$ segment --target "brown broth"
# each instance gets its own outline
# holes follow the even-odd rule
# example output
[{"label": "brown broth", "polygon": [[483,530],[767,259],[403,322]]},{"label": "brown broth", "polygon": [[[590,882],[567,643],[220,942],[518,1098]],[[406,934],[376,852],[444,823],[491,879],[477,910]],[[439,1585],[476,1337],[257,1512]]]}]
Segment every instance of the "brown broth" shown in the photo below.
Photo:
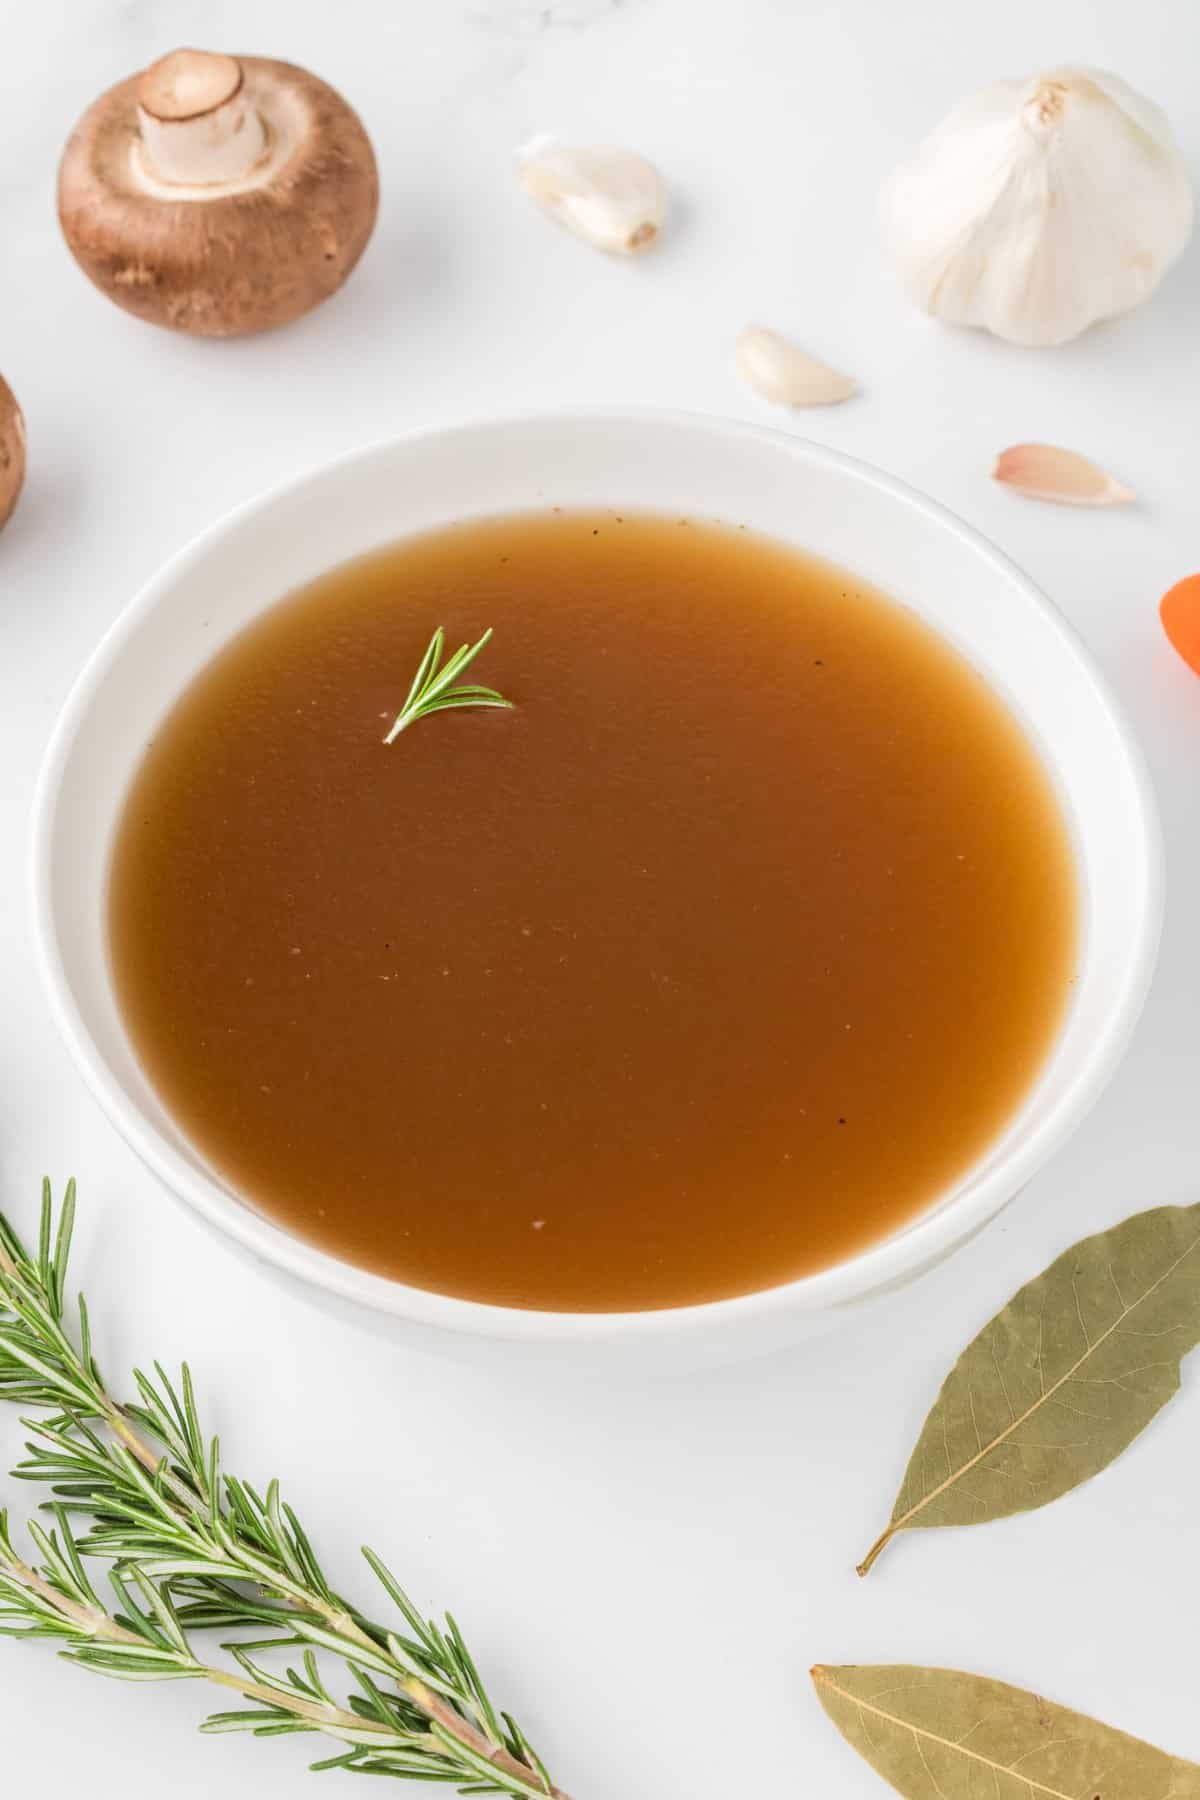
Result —
[{"label": "brown broth", "polygon": [[[553,1310],[652,1309],[747,1293],[826,1267],[904,1225],[980,1155],[1027,1093],[1059,1026],[1071,982],[1078,910],[1069,841],[1048,779],[1012,717],[962,659],[912,615],[842,571],[731,527],[608,513],[505,517],[416,537],[337,569],[267,612],[204,668],[169,715],[136,776],[116,839],[109,904],[113,966],[126,1024],[155,1088],[203,1155],[245,1198],[299,1236],[370,1270],[455,1296]],[[389,749],[380,742],[436,624],[453,646],[496,628],[472,675],[517,701],[516,711],[455,710],[418,721]]]}]

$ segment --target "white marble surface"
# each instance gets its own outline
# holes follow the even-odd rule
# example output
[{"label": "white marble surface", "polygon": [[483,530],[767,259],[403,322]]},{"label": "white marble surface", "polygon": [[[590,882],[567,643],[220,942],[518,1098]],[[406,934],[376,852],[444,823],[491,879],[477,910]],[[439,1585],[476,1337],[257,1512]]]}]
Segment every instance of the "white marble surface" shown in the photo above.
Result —
[{"label": "white marble surface", "polygon": [[[1070,58],[1113,67],[1165,104],[1200,167],[1200,13],[1185,0],[1011,0],[990,9],[950,0],[739,0],[339,0],[38,0],[0,0],[0,364],[28,411],[32,470],[24,505],[0,544],[0,993],[0,1174],[4,1206],[28,1222],[42,1170],[83,1182],[80,1256],[108,1364],[190,1355],[233,1465],[282,1477],[340,1571],[362,1537],[383,1548],[424,1603],[456,1608],[497,1688],[579,1800],[796,1792],[866,1799],[885,1790],[826,1724],[806,1681],[811,1661],[924,1660],[974,1668],[1029,1685],[1200,1760],[1195,1644],[1200,1395],[1188,1389],[1116,1469],[1051,1510],[987,1529],[906,1540],[864,1585],[852,1568],[886,1510],[916,1428],[950,1357],[1011,1290],[1075,1237],[1144,1205],[1200,1195],[1200,684],[1164,646],[1154,608],[1166,584],[1200,564],[1196,519],[1200,242],[1149,308],[1058,353],[1030,353],[940,330],[906,308],[879,264],[871,218],[880,177],[903,148],[970,84]],[[271,1289],[171,1205],[92,1107],[53,1033],[28,953],[21,869],[33,773],[57,705],[95,639],[161,558],[230,505],[326,457],[400,429],[500,411],[615,398],[761,416],[730,370],[731,338],[752,316],[785,328],[862,380],[862,399],[804,422],[814,435],[910,477],[993,535],[1051,591],[1093,646],[1140,729],[1160,790],[1170,856],[1170,910],[1160,975],[1133,1051],[1096,1115],[997,1225],[935,1276],[824,1344],[692,1382],[623,1384],[428,1360],[372,1342]],[[377,239],[343,297],[296,327],[257,342],[203,344],[152,332],[103,303],[69,262],[53,220],[54,159],[74,116],[99,89],[177,43],[199,41],[306,62],[353,97],[380,150],[385,198]],[[104,1683],[55,1664],[47,1650],[0,1644],[0,1766],[6,1795],[281,1796],[297,1792],[304,1746],[191,1736],[206,1695],[183,1684],[151,1690]],[[627,142],[659,160],[679,197],[672,235],[640,266],[604,262],[536,217],[512,182],[512,147],[542,129]],[[1064,441],[1094,452],[1145,496],[1138,509],[1104,517],[1022,504],[986,479],[995,450],[1025,437]],[[11,1465],[19,1432],[3,1418],[0,1448]]]}]

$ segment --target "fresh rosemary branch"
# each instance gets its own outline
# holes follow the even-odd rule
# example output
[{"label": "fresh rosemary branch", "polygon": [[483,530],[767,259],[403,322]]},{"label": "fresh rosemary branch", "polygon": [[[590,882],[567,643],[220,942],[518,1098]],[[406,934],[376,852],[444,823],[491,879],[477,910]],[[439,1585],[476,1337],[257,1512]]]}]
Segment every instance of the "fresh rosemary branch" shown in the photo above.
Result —
[{"label": "fresh rosemary branch", "polygon": [[[67,1329],[65,1287],[75,1202],[72,1182],[56,1219],[46,1183],[36,1253],[29,1252],[0,1213],[0,1397],[50,1414],[25,1421],[33,1436],[16,1476],[50,1484],[53,1527],[29,1523],[36,1560],[22,1559],[0,1512],[0,1635],[56,1638],[68,1660],[101,1673],[134,1680],[203,1679],[240,1694],[248,1708],[214,1714],[201,1726],[206,1732],[248,1730],[260,1737],[307,1731],[335,1740],[340,1750],[313,1768],[457,1783],[464,1792],[504,1794],[515,1800],[564,1800],[516,1723],[493,1706],[455,1621],[425,1621],[374,1552],[362,1553],[402,1621],[399,1631],[369,1618],[331,1588],[298,1518],[272,1480],[263,1493],[221,1469],[218,1439],[202,1433],[189,1368],[176,1387],[157,1363],[153,1379],[135,1370],[138,1399],[121,1404],[111,1396],[94,1355],[86,1303],[78,1297],[78,1340]],[[113,1600],[103,1600],[84,1565],[90,1557],[107,1559]],[[320,1656],[338,1659],[351,1690],[340,1700],[329,1689]],[[232,1660],[222,1664],[197,1648],[197,1638],[212,1632],[237,1634],[219,1646]]]},{"label": "fresh rosemary branch", "polygon": [[513,704],[491,688],[475,685],[452,685],[490,640],[493,631],[489,628],[473,646],[462,645],[441,667],[441,659],[444,646],[444,631],[440,626],[435,632],[421,660],[404,705],[383,741],[389,746],[410,724],[427,715],[443,709],[477,706],[511,708]]}]

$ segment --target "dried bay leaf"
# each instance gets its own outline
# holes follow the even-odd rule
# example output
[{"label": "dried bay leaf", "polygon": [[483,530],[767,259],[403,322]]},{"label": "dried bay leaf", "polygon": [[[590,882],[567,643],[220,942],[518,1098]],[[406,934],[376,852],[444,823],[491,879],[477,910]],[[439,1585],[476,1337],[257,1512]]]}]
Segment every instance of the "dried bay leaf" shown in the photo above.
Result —
[{"label": "dried bay leaf", "polygon": [[997,1681],[956,1671],[900,1665],[817,1667],[811,1672],[821,1705],[853,1748],[907,1800],[1200,1800],[1200,1768],[1104,1724]]},{"label": "dried bay leaf", "polygon": [[892,1537],[900,1531],[984,1522],[1040,1507],[1070,1491],[1113,1462],[1179,1388],[1181,1359],[1200,1342],[1200,1205],[1150,1210],[1075,1245],[1014,1296],[965,1349],[944,1382],[910,1459],[889,1525],[858,1568],[864,1576]]}]

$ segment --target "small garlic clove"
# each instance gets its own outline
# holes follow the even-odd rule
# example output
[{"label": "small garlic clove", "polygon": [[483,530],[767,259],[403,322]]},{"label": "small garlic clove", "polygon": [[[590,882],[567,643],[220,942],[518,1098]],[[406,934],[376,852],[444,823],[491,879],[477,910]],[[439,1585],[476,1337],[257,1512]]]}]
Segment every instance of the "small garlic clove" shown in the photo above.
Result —
[{"label": "small garlic clove", "polygon": [[657,240],[665,218],[667,202],[665,182],[653,165],[637,154],[614,147],[567,147],[551,141],[536,140],[523,155],[518,175],[526,192],[545,210],[586,241],[605,252],[631,254],[645,250]]},{"label": "small garlic clove", "polygon": [[768,328],[753,326],[744,329],[736,343],[735,360],[738,373],[758,393],[771,403],[791,407],[821,406],[842,403],[856,391],[856,381],[814,359],[789,340]]},{"label": "small garlic clove", "polygon": [[999,454],[992,477],[1028,497],[1057,503],[1101,507],[1134,502],[1135,494],[1081,454],[1051,445],[1028,443],[1011,447]]}]

